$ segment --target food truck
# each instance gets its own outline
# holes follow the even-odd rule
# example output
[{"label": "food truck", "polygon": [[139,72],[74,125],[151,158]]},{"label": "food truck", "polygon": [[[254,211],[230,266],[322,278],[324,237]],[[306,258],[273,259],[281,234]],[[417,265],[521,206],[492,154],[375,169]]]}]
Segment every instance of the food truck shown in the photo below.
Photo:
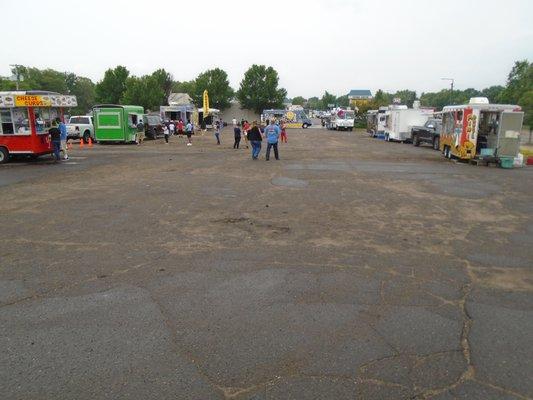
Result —
[{"label": "food truck", "polygon": [[433,115],[434,110],[430,109],[414,108],[410,109],[404,105],[393,105],[389,107],[389,112],[386,116],[385,135],[385,140],[390,141],[400,141],[402,142],[411,140],[411,128],[414,126],[424,125],[427,120]]},{"label": "food truck", "polygon": [[368,110],[366,116],[367,133],[368,133],[373,137],[374,137],[377,131],[378,114],[378,110]]},{"label": "food truck", "polygon": [[294,109],[290,110],[276,109],[270,109],[266,110],[263,110],[261,117],[262,123],[266,123],[267,120],[272,120],[281,121],[285,122],[285,128],[301,128],[305,129],[312,125],[311,121],[308,117],[303,109]]},{"label": "food truck", "polygon": [[143,118],[144,110],[143,106],[127,105],[102,104],[93,106],[93,116],[95,139],[98,142],[124,142],[126,143],[135,142],[137,138],[137,125]]},{"label": "food truck", "polygon": [[352,110],[348,110],[341,108],[336,108],[331,110],[329,116],[326,117],[326,121],[325,125],[327,129],[334,130],[346,130],[353,131],[355,120],[355,112]]},{"label": "food truck", "polygon": [[209,108],[208,114],[205,118],[204,116],[204,112],[203,108],[199,108],[201,109],[198,109],[198,124],[201,128],[202,129],[213,129],[215,123],[220,120],[219,113],[220,115],[220,110],[212,108]]},{"label": "food truck", "polygon": [[468,105],[453,105],[444,107],[442,112],[443,118],[440,140],[440,149],[447,158],[455,157],[462,160],[466,160],[486,158],[493,158],[503,166],[512,166],[514,158],[518,156],[520,145],[520,135],[524,114],[519,106],[515,105],[495,104],[490,104],[487,98],[471,98]]},{"label": "food truck", "polygon": [[11,155],[27,155],[35,157],[53,152],[48,132],[53,120],[57,118],[63,119],[63,112],[64,108],[77,107],[76,97],[47,91],[14,91],[12,92],[0,92],[0,164],[8,161]]}]

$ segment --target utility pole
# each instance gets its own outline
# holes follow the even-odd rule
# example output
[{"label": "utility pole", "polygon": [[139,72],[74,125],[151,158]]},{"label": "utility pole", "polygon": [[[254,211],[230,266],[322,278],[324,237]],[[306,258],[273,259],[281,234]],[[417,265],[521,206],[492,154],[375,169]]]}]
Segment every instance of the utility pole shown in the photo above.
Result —
[{"label": "utility pole", "polygon": [[453,96],[454,82],[454,78],[441,78],[442,80],[446,80],[451,82],[450,93],[450,105],[453,104]]},{"label": "utility pole", "polygon": [[19,67],[21,67],[21,65],[17,64],[11,64],[8,66],[14,67],[15,71],[16,79],[16,89],[18,92],[19,88],[20,75],[19,72]]}]

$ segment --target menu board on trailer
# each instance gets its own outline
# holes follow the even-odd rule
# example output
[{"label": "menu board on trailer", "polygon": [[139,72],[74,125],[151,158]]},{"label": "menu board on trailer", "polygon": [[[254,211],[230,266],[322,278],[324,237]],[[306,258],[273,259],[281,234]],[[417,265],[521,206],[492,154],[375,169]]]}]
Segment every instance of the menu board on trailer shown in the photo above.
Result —
[{"label": "menu board on trailer", "polygon": [[68,95],[14,95],[10,94],[8,95],[0,95],[0,107],[77,107],[77,101],[76,96]]}]

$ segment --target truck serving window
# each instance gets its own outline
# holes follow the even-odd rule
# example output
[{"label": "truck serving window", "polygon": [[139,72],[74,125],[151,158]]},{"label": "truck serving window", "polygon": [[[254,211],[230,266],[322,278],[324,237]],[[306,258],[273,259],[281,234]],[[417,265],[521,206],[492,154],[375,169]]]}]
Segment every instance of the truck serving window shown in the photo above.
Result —
[{"label": "truck serving window", "polygon": [[14,134],[14,128],[12,120],[11,113],[10,109],[0,109],[0,134],[7,135]]}]

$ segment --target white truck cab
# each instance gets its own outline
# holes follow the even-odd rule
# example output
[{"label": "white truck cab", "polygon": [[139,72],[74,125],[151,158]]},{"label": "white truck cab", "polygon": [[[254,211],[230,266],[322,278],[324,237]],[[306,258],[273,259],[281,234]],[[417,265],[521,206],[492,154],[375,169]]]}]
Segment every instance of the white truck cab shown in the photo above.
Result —
[{"label": "white truck cab", "polygon": [[94,133],[93,117],[89,115],[82,116],[71,116],[67,124],[66,123],[68,138],[83,139],[84,143],[88,143],[90,137],[94,142],[95,138]]}]

